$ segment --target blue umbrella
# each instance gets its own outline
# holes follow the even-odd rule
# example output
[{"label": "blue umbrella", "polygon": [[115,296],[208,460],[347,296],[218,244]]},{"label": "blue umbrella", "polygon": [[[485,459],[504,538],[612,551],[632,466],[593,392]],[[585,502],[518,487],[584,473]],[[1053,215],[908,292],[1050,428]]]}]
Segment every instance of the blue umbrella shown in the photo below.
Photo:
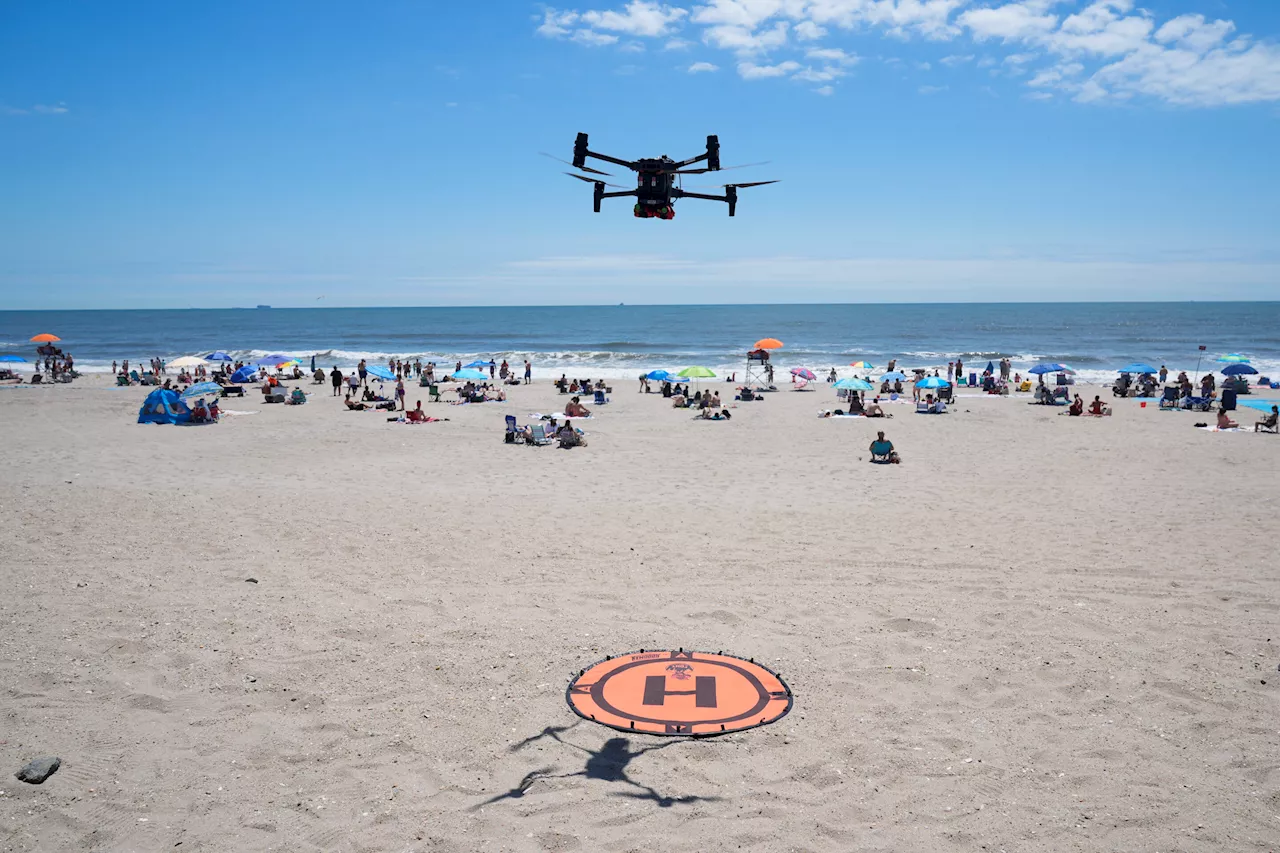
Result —
[{"label": "blue umbrella", "polygon": [[237,383],[244,383],[253,381],[257,375],[257,371],[253,365],[245,365],[236,371],[231,377],[231,381]]},{"label": "blue umbrella", "polygon": [[259,364],[266,364],[273,365],[292,360],[290,356],[280,353],[272,353],[262,357],[258,361]]},{"label": "blue umbrella", "polygon": [[217,396],[220,392],[221,386],[214,382],[201,382],[191,386],[180,395],[184,399],[190,399],[195,397],[210,396]]},{"label": "blue umbrella", "polygon": [[232,357],[224,351],[215,351],[203,357],[207,361],[212,361],[231,362],[235,360]]},{"label": "blue umbrella", "polygon": [[470,369],[464,369],[453,373],[453,379],[459,379],[474,380],[478,379],[482,380],[488,378],[488,374],[480,370]]},{"label": "blue umbrella", "polygon": [[6,355],[0,355],[0,362],[13,363],[25,363],[26,359],[17,355],[8,354]]},{"label": "blue umbrella", "polygon": [[482,360],[476,360],[463,366],[466,368],[489,368],[490,362]]},{"label": "blue umbrella", "polygon": [[1031,374],[1037,375],[1049,373],[1075,373],[1075,371],[1066,364],[1058,363],[1043,363],[1031,368],[1028,372]]},{"label": "blue umbrella", "polygon": [[1122,374],[1154,374],[1158,372],[1157,368],[1147,364],[1141,363],[1133,363],[1117,371]]},{"label": "blue umbrella", "polygon": [[904,381],[908,378],[902,371],[892,371],[881,376],[882,381],[888,380],[889,381]]},{"label": "blue umbrella", "polygon": [[993,361],[989,360],[988,364],[986,367],[986,372],[989,374],[994,374],[994,365]]},{"label": "blue umbrella", "polygon": [[671,375],[668,371],[659,369],[660,370],[654,370],[645,375],[645,378],[652,381],[673,381],[677,378]]},{"label": "blue umbrella", "polygon": [[866,391],[869,390],[874,390],[874,386],[865,380],[855,377],[838,380],[834,385],[835,389],[856,390]]},{"label": "blue umbrella", "polygon": [[1233,363],[1222,369],[1221,373],[1226,376],[1249,375],[1258,374],[1257,370],[1247,363]]},{"label": "blue umbrella", "polygon": [[377,378],[385,380],[393,380],[396,376],[388,368],[377,365],[369,365],[366,369],[368,374]]},{"label": "blue umbrella", "polygon": [[951,383],[941,377],[931,376],[923,379],[915,383],[915,387],[927,389],[950,387]]}]

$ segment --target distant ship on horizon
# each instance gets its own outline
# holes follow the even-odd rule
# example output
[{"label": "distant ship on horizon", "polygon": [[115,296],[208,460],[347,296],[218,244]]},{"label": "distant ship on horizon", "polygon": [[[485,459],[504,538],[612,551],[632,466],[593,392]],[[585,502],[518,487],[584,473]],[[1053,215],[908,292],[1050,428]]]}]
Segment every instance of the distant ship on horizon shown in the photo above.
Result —
[{"label": "distant ship on horizon", "polygon": [[273,306],[262,304],[260,304],[255,307],[258,309],[269,309]]}]

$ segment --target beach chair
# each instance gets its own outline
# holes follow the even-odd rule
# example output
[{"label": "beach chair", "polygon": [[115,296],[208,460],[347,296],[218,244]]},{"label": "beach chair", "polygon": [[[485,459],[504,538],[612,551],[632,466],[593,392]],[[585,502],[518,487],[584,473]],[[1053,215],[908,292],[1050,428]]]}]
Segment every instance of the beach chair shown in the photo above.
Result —
[{"label": "beach chair", "polygon": [[1164,388],[1162,396],[1159,402],[1159,409],[1176,409],[1180,408],[1180,390],[1177,386],[1169,385]]},{"label": "beach chair", "polygon": [[428,387],[428,401],[437,403],[441,401],[441,397],[438,384],[430,384]]},{"label": "beach chair", "polygon": [[116,382],[117,386],[130,386],[130,380],[128,376],[124,374],[118,374],[116,377]]},{"label": "beach chair", "polygon": [[506,428],[504,438],[504,443],[524,443],[524,438],[523,429],[518,426],[516,417],[512,415],[506,415],[505,420]]},{"label": "beach chair", "polygon": [[38,372],[34,372],[29,383],[34,384],[42,384],[44,378],[42,374]]},{"label": "beach chair", "polygon": [[877,464],[889,464],[891,461],[891,452],[892,446],[890,442],[882,442],[878,441],[872,443],[870,450],[871,454],[871,462]]},{"label": "beach chair", "polygon": [[606,396],[606,392],[602,390],[596,390],[594,393],[594,405],[606,405],[609,401]]},{"label": "beach chair", "polygon": [[299,388],[294,388],[290,394],[287,403],[291,405],[296,405],[305,404],[307,401],[307,397],[306,392]]},{"label": "beach chair", "polygon": [[921,401],[917,401],[916,406],[916,413],[930,414],[933,413],[931,404]]},{"label": "beach chair", "polygon": [[546,435],[546,427],[541,424],[537,424],[532,427],[532,440],[531,444],[534,446],[543,446],[551,444],[552,440]]}]

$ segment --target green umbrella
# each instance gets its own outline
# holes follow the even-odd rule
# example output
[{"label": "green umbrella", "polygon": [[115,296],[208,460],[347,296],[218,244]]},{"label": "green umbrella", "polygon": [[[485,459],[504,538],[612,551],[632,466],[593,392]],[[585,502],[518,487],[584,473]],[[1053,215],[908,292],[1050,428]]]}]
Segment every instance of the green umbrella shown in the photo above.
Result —
[{"label": "green umbrella", "polygon": [[717,375],[709,368],[702,366],[690,366],[680,371],[677,375],[683,378],[713,378]]}]

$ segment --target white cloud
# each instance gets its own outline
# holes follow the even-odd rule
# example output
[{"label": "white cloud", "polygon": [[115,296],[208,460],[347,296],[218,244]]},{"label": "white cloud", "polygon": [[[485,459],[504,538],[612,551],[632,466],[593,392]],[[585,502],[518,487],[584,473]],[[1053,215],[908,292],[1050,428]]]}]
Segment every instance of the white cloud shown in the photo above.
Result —
[{"label": "white cloud", "polygon": [[805,68],[795,73],[793,79],[807,82],[826,83],[846,76],[846,71],[836,66],[826,66],[820,69],[815,69],[811,67]]},{"label": "white cloud", "polygon": [[774,65],[767,65],[761,66],[749,61],[740,62],[737,66],[738,73],[745,80],[753,80],[788,76],[802,68],[798,62],[788,60]]},{"label": "white cloud", "polygon": [[719,66],[713,64],[709,62],[702,61],[693,63],[687,70],[689,74],[693,74],[705,72],[714,72],[719,70]]},{"label": "white cloud", "polygon": [[571,40],[578,43],[590,46],[603,46],[613,44],[619,41],[618,37],[610,34],[600,33],[587,29],[578,29],[572,33]]},{"label": "white cloud", "polygon": [[805,41],[812,41],[820,39],[827,35],[827,30],[808,20],[805,20],[800,22],[793,27],[793,31],[798,39]]},{"label": "white cloud", "polygon": [[931,63],[927,62],[918,62],[917,65],[917,69],[923,71],[928,71],[932,69]]},{"label": "white cloud", "polygon": [[805,52],[806,58],[845,65],[852,65],[860,62],[860,57],[837,48],[813,48]]},{"label": "white cloud", "polygon": [[27,109],[0,104],[0,115],[9,115],[13,116],[37,114],[42,115],[61,115],[69,113],[69,109],[63,101],[55,104],[36,104]]},{"label": "white cloud", "polygon": [[835,91],[833,87],[829,85],[823,85],[825,86],[818,87],[813,90],[816,93],[823,96],[831,96]]},{"label": "white cloud", "polygon": [[757,32],[742,27],[731,25],[713,26],[704,32],[703,39],[707,44],[724,49],[732,50],[740,54],[749,54],[776,49],[786,44],[788,35],[789,23],[780,20],[772,28]]},{"label": "white cloud", "polygon": [[630,0],[621,11],[588,11],[580,13],[580,20],[594,28],[624,33],[632,36],[654,37],[667,35],[689,12],[685,9],[643,0]]},{"label": "white cloud", "polygon": [[1044,91],[1036,91],[1034,92],[1030,92],[1025,95],[1026,99],[1031,100],[1050,100],[1054,97],[1053,93]]},{"label": "white cloud", "polygon": [[918,94],[927,95],[935,94],[946,91],[949,87],[945,86],[925,85],[918,88]]},{"label": "white cloud", "polygon": [[[687,49],[697,37],[707,46],[737,54],[739,74],[746,79],[789,77],[808,82],[828,81],[843,75],[842,67],[857,61],[837,40],[851,34],[953,41],[966,35],[976,42],[1007,46],[1010,55],[1001,58],[956,52],[937,60],[951,68],[974,61],[993,76],[1020,77],[1036,62],[1048,66],[1029,77],[1026,84],[1037,91],[1056,87],[1082,102],[1147,98],[1190,107],[1280,101],[1280,46],[1237,33],[1235,23],[1189,12],[1163,21],[1131,0],[671,0],[628,0],[612,8],[581,10],[547,8],[536,19],[536,34],[596,47],[614,46],[622,52],[641,52],[645,39],[660,39],[664,50]],[[1069,75],[1063,69],[1083,66]],[[800,56],[815,64],[801,65]]]}]

